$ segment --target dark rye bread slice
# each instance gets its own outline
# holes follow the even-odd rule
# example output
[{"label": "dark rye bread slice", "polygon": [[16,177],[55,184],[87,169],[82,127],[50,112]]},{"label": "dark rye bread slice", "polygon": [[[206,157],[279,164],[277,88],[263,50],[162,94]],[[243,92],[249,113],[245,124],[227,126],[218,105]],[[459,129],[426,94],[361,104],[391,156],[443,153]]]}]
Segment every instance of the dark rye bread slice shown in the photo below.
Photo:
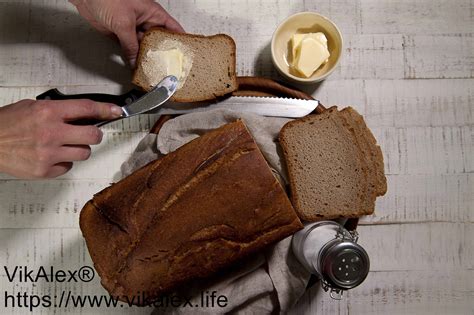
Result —
[{"label": "dark rye bread slice", "polygon": [[318,115],[310,115],[304,118],[289,122],[282,128],[279,138],[284,153],[289,175],[291,191],[291,200],[300,218],[309,221],[342,217],[356,217],[374,210],[364,208],[363,204],[367,194],[368,184],[367,175],[364,171],[364,160],[360,149],[357,145],[353,134],[341,124],[340,120],[334,118],[338,113],[335,108]]},{"label": "dark rye bread slice", "polygon": [[[167,49],[176,48],[180,48],[186,57],[190,57],[192,61],[192,65],[183,86],[174,94],[171,100],[178,102],[195,102],[199,101],[212,100],[232,92],[238,88],[236,73],[236,48],[234,40],[230,36],[223,34],[219,34],[211,36],[205,36],[192,34],[174,33],[162,28],[153,28],[146,32],[141,42],[135,71],[132,82],[147,91],[149,91],[154,87],[148,82],[153,81],[159,81],[164,77],[163,73],[158,72],[153,72],[152,78],[145,72],[143,66],[149,50],[160,50],[164,42],[167,41]],[[170,44],[174,42],[176,45]]]},{"label": "dark rye bread slice", "polygon": [[123,301],[138,296],[145,297],[145,301],[134,299],[133,304],[147,304],[162,294],[183,285],[190,280],[207,276],[268,245],[292,234],[303,227],[282,187],[272,174],[271,170],[246,127],[240,120],[210,132],[190,142],[159,160],[154,161],[97,194],[81,209],[80,226],[95,267],[103,285],[109,293]]},{"label": "dark rye bread slice", "polygon": [[357,138],[362,144],[361,148],[365,155],[368,156],[371,164],[370,173],[370,177],[377,196],[381,196],[385,194],[387,190],[387,184],[384,169],[383,155],[380,146],[378,146],[375,138],[370,130],[367,126],[362,116],[355,110],[351,107],[347,107],[340,111],[341,115],[353,126]]}]

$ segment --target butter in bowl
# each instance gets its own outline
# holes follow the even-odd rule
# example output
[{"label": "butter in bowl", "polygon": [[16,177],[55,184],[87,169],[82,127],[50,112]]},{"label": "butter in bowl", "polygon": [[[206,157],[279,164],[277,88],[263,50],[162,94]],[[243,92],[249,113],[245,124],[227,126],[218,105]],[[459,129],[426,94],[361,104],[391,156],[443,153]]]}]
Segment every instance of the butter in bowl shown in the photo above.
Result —
[{"label": "butter in bowl", "polygon": [[289,17],[279,25],[273,35],[271,45],[272,59],[275,66],[280,73],[287,78],[298,83],[309,84],[318,82],[324,79],[334,71],[340,59],[342,50],[343,42],[341,33],[335,24],[327,18],[315,12],[302,12]]}]

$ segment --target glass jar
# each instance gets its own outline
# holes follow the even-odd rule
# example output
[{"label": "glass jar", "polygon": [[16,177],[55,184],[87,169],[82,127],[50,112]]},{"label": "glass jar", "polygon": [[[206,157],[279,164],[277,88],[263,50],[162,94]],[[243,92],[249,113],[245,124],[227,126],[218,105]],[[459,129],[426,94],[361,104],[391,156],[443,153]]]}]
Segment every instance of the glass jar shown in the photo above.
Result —
[{"label": "glass jar", "polygon": [[370,262],[366,251],[357,243],[358,237],[357,232],[353,231],[349,232],[343,226],[336,222],[332,221],[320,221],[305,226],[304,229],[294,234],[292,241],[292,248],[295,255],[304,267],[313,274],[319,277],[321,281],[323,289],[326,291],[330,290],[330,296],[335,299],[340,299],[344,290],[348,290],[357,286],[363,282],[368,274]]}]

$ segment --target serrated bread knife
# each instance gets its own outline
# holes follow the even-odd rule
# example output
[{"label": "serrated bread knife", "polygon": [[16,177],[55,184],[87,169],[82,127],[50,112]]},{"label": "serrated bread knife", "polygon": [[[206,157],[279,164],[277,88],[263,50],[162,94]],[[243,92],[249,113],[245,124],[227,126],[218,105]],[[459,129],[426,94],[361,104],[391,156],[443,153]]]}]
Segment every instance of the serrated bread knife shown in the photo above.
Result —
[{"label": "serrated bread knife", "polygon": [[184,114],[192,112],[200,112],[215,109],[225,109],[234,110],[239,112],[252,113],[263,116],[295,118],[303,117],[314,111],[319,104],[318,100],[305,100],[289,98],[271,97],[236,96],[232,96],[215,103],[204,104],[182,103],[177,103],[169,102],[162,107],[158,108],[154,113],[163,114]]},{"label": "serrated bread knife", "polygon": [[[252,113],[264,116],[294,118],[303,117],[313,112],[320,103],[316,100],[306,100],[278,97],[231,96],[215,102],[199,103],[176,103],[169,101],[162,105],[147,104],[154,109],[140,111],[142,113],[147,112],[162,115],[184,114],[194,112],[201,112],[220,108],[234,110],[239,112]],[[142,107],[145,107],[143,92],[136,90],[120,95],[102,94],[98,93],[92,94],[83,94],[67,95],[63,94],[56,89],[52,89],[42,94],[37,96],[37,99],[49,99],[53,100],[76,99],[91,99],[96,101],[114,103],[124,108],[124,112],[139,100],[143,100]],[[146,96],[153,92],[148,92]],[[148,98],[147,101],[153,98]]]}]

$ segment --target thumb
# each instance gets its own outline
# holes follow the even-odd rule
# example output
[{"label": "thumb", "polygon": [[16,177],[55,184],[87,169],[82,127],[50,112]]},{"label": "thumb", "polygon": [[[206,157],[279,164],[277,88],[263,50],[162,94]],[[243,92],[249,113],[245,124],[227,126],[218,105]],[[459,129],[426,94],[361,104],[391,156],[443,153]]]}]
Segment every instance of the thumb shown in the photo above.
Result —
[{"label": "thumb", "polygon": [[137,35],[135,27],[135,23],[129,27],[127,27],[120,31],[116,32],[118,38],[126,59],[128,60],[132,67],[135,67],[135,63],[137,56],[139,48],[139,44]]}]

